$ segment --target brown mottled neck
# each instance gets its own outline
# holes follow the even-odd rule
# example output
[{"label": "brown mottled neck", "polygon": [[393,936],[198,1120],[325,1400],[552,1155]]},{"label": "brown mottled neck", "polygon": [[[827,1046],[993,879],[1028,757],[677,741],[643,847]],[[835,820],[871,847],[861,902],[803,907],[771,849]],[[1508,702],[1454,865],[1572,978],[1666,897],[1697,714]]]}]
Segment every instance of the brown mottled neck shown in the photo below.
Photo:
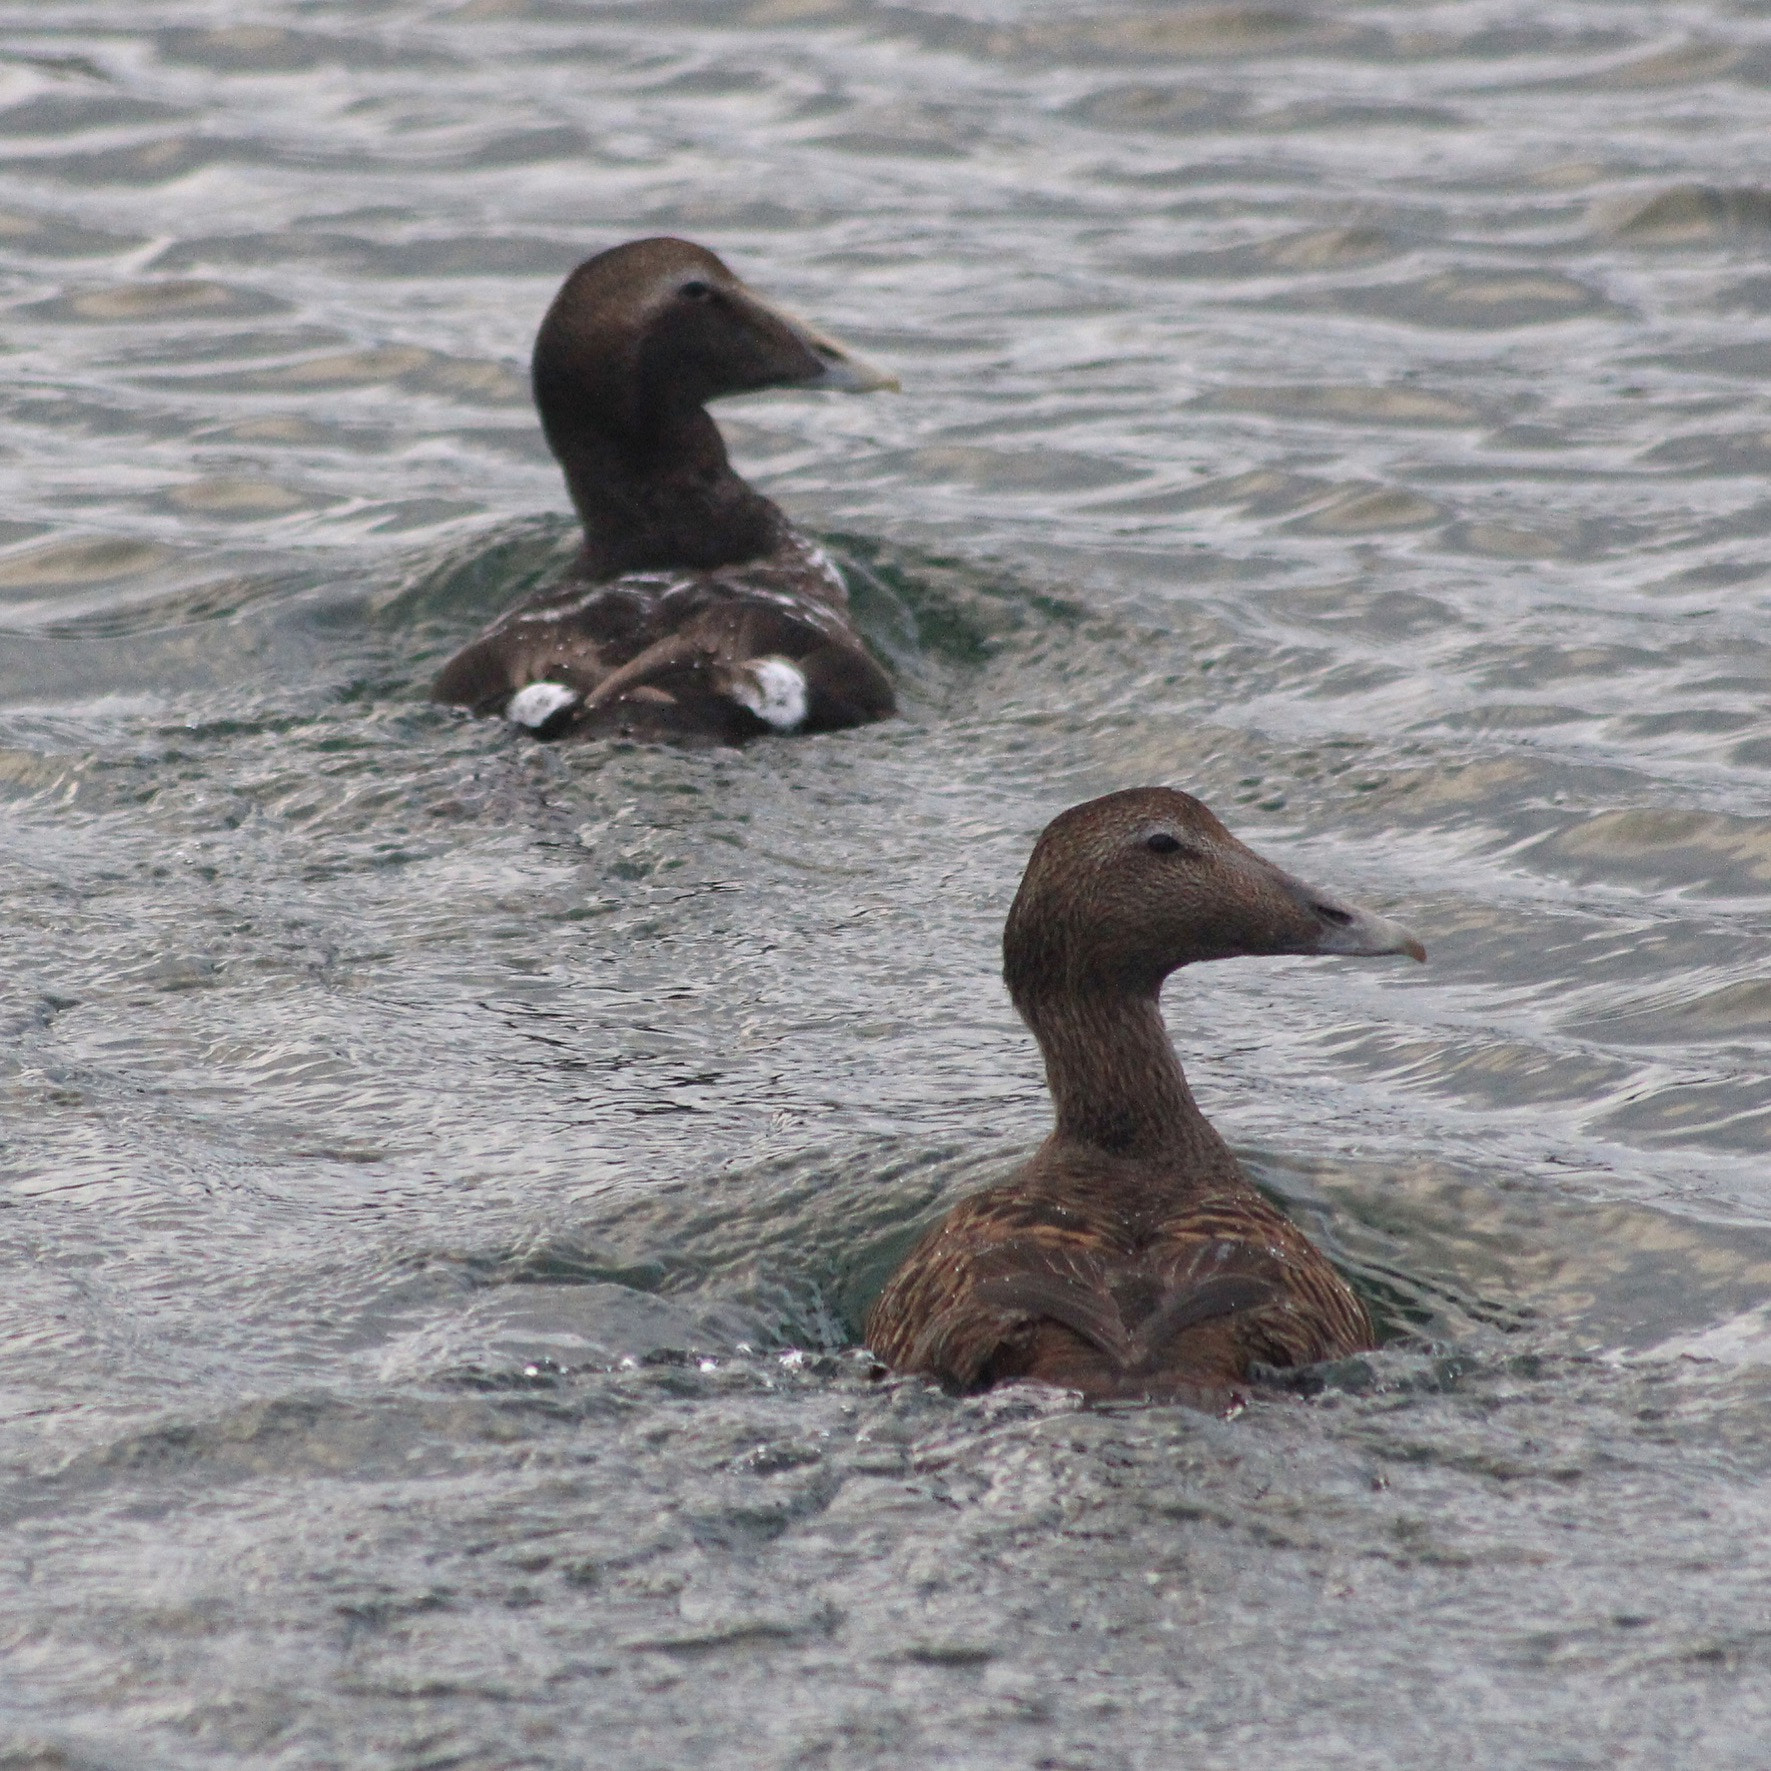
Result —
[{"label": "brown mottled neck", "polygon": [[1025,990],[1015,993],[1016,1007],[1040,1044],[1056,1114],[1053,1142],[1081,1144],[1124,1159],[1156,1162],[1195,1174],[1201,1182],[1231,1179],[1239,1174],[1232,1154],[1196,1104],[1163,1022],[1156,990],[1072,986],[1061,990]]},{"label": "brown mottled neck", "polygon": [[545,434],[561,466],[586,536],[578,570],[598,581],[630,571],[713,568],[765,557],[782,545],[790,531],[784,512],[734,472],[715,421],[703,408],[677,412],[642,431],[606,429],[580,416],[562,420],[541,401]]}]

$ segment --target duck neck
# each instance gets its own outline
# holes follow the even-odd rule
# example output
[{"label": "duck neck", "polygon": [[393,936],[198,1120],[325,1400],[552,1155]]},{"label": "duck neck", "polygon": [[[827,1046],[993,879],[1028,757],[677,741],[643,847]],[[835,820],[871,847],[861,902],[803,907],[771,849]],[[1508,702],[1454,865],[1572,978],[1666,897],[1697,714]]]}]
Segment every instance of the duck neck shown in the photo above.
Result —
[{"label": "duck neck", "polygon": [[780,508],[745,482],[732,468],[716,423],[704,409],[695,408],[640,432],[608,430],[589,422],[543,422],[550,444],[560,463],[586,536],[579,568],[592,578],[605,579],[630,571],[713,568],[748,561],[773,552],[784,540],[789,528]]},{"label": "duck neck", "polygon": [[1154,1160],[1207,1171],[1235,1166],[1229,1150],[1197,1106],[1163,1022],[1156,990],[1089,989],[1018,996],[1015,1004],[1040,1045],[1056,1113],[1055,1140],[1091,1146],[1123,1159]]}]

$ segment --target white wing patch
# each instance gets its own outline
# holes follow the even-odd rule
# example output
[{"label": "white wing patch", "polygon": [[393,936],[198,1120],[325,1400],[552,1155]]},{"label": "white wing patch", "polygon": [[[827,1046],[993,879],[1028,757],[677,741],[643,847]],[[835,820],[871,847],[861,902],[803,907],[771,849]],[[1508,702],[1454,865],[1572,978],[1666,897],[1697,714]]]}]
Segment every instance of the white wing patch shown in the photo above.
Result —
[{"label": "white wing patch", "polygon": [[543,681],[530,684],[513,696],[506,708],[506,717],[512,722],[532,730],[541,728],[556,714],[581,699],[576,691],[563,685]]},{"label": "white wing patch", "polygon": [[778,732],[792,732],[805,720],[808,710],[807,679],[797,666],[780,657],[763,657],[751,660],[737,672],[731,690],[732,697]]}]

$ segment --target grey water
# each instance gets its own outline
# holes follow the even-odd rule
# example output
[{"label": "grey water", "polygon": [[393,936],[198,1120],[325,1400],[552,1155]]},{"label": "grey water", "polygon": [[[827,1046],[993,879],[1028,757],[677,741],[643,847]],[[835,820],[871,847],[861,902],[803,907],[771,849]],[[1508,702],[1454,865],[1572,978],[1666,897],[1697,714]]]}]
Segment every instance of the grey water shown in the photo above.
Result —
[{"label": "grey water", "polygon": [[[0,1768],[786,1768],[1763,1767],[1771,1734],[1771,186],[1771,7],[1635,0],[1126,3],[1063,0],[0,0]],[[864,1307],[921,1224],[1034,1145],[1047,1116],[1036,1055],[996,980],[999,926],[1033,835],[1065,804],[1148,780],[1187,786],[1281,863],[1414,925],[1431,963],[1238,962],[1181,975],[1165,1006],[1198,1095],[1261,1182],[1323,1240],[1380,1311],[1387,1347],[1224,1421],[1169,1407],[1092,1412],[1033,1386],[966,1401],[880,1375],[855,1344]],[[837,552],[905,709],[888,725],[734,753],[533,745],[425,702],[439,660],[569,553],[573,525],[524,387],[532,331],[563,272],[604,244],[683,233],[901,375],[902,396],[769,395],[721,409],[739,464]]]}]

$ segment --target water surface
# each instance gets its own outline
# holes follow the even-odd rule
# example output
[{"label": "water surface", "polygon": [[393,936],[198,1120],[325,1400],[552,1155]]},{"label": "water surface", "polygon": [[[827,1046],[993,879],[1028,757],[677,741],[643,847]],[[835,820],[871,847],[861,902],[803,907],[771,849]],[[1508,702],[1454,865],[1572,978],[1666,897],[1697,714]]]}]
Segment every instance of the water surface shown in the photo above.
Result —
[{"label": "water surface", "polygon": [[[1006,0],[15,2],[0,5],[0,905],[7,955],[0,1068],[2,1766],[11,1767],[892,1767],[1759,1766],[1771,1720],[1771,974],[1768,657],[1771,15],[1757,5],[1099,6]],[[1038,1389],[963,1402],[877,1376],[853,1343],[863,1309],[921,1223],[1030,1149],[1047,1114],[1036,1056],[996,981],[999,925],[1033,836],[1066,803],[1158,779],[1197,791],[1265,853],[1420,929],[1431,965],[1246,962],[1177,978],[1168,1016],[1206,1109],[1375,1301],[1390,1347],[1226,1423],[1172,1408],[1086,1414]],[[902,375],[902,398],[762,397],[722,409],[742,466],[839,553],[905,706],[890,725],[735,754],[528,745],[424,702],[436,663],[570,552],[568,506],[526,400],[527,345],[562,273],[600,245],[683,232]]]}]

